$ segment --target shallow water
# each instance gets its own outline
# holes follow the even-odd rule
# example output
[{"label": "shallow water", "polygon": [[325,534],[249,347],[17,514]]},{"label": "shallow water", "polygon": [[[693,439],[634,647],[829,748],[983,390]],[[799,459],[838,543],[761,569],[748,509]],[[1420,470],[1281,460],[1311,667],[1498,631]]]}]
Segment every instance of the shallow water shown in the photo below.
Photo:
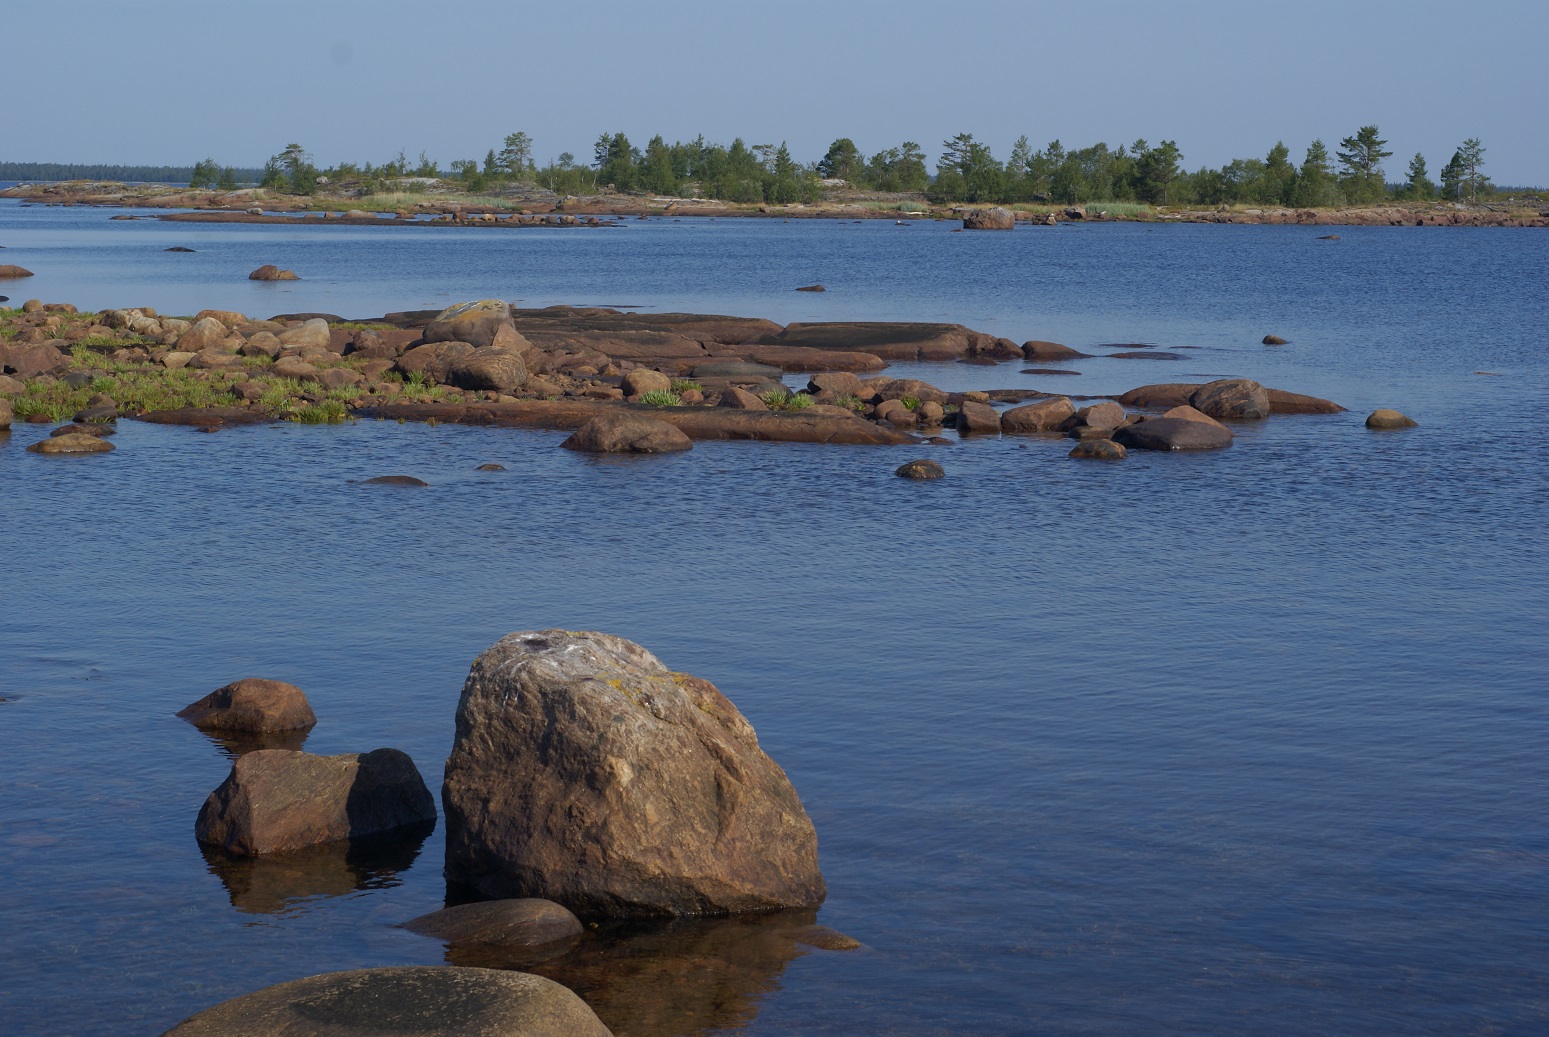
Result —
[{"label": "shallow water", "polygon": [[[620,1033],[1541,1033],[1549,1024],[1549,702],[1546,698],[1545,465],[1534,427],[1549,395],[1542,341],[1549,238],[1531,230],[1347,229],[1331,244],[1307,228],[1097,226],[954,235],[945,225],[662,221],[580,233],[248,228],[106,221],[107,212],[0,206],[0,255],[39,273],[0,292],[101,305],[370,314],[485,296],[815,319],[952,319],[1014,338],[1198,346],[1184,362],[1080,360],[1076,379],[957,364],[898,368],[950,388],[1035,385],[1088,394],[1227,373],[1340,400],[1349,414],[1271,419],[1219,454],[1077,464],[1062,440],[1010,438],[912,450],[709,442],[669,458],[592,459],[556,449],[560,433],[383,423],[198,432],[123,422],[111,456],[59,460],[23,452],[47,427],[19,424],[0,450],[7,604],[0,630],[0,893],[3,1028],[18,1034],[158,1033],[188,1013],[256,987],[330,969],[459,959],[394,925],[442,905],[440,830],[417,851],[368,860],[329,854],[242,870],[208,862],[191,836],[194,813],[230,765],[221,748],[171,714],[237,676],[264,675],[302,685],[322,719],[305,748],[324,753],[402,747],[436,788],[461,681],[473,656],[509,630],[563,626],[621,633],[729,694],[794,781],[817,825],[830,897],[816,919],[865,942],[862,952],[807,951],[738,922],[591,946],[603,965],[537,963],[584,992]],[[1374,406],[1397,406],[1423,423],[1406,433],[1368,433],[1360,420]],[[949,471],[935,484],[894,479],[892,468],[928,449]],[[263,261],[294,267],[307,279],[277,291],[239,279]],[[390,472],[423,477],[428,490],[358,485]],[[823,297],[788,291],[820,279]]]}]

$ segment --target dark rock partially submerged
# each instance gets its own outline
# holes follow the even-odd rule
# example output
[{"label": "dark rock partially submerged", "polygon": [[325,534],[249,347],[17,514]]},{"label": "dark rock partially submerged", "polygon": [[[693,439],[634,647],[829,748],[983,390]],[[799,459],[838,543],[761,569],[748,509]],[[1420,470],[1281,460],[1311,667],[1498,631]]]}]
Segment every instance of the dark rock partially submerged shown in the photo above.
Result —
[{"label": "dark rock partially submerged", "polygon": [[1154,418],[1125,426],[1114,433],[1113,440],[1121,445],[1140,449],[1162,451],[1197,451],[1222,449],[1231,446],[1234,438],[1231,432],[1221,427],[1175,418]]},{"label": "dark rock partially submerged", "polygon": [[540,898],[523,898],[479,902],[460,905],[423,915],[404,923],[404,927],[416,933],[454,943],[512,947],[539,946],[577,937],[584,931],[580,920],[562,905]]},{"label": "dark rock partially submerged", "polygon": [[361,754],[322,756],[280,749],[258,750],[237,758],[225,782],[210,794],[198,817],[194,831],[199,841],[238,855],[262,855],[298,849],[319,843],[376,836],[396,829],[434,823],[436,816],[434,801],[409,756],[395,749],[384,748]]}]

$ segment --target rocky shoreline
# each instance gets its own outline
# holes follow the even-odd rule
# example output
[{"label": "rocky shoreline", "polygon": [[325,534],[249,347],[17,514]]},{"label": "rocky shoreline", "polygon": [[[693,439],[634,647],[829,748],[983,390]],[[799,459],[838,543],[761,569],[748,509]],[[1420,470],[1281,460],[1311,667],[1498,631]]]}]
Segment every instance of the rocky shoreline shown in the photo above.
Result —
[{"label": "rocky shoreline", "polygon": [[[47,205],[192,210],[146,217],[169,221],[306,225],[328,224],[522,227],[618,225],[610,221],[658,217],[822,219],[962,220],[972,228],[979,206],[930,204],[924,200],[841,200],[788,204],[740,204],[714,200],[642,195],[553,196],[545,192],[530,192],[496,204],[429,192],[406,207],[383,212],[362,210],[354,197],[291,197],[253,188],[222,192],[156,185],[133,185],[105,182],[28,184],[0,191],[0,197]],[[1531,207],[1432,201],[1318,209],[1274,207],[1183,208],[1171,207],[1109,209],[1101,203],[1067,206],[1047,204],[1004,211],[1013,222],[1040,225],[1082,222],[1222,223],[1244,225],[1549,227],[1549,211]]]},{"label": "rocky shoreline", "polygon": [[[361,418],[571,431],[568,449],[608,453],[656,453],[690,449],[695,441],[746,440],[885,446],[944,443],[947,429],[960,436],[1035,435],[1075,439],[1074,458],[1118,459],[1129,449],[1206,450],[1232,446],[1231,423],[1266,420],[1270,415],[1339,413],[1340,405],[1242,379],[1146,385],[1113,397],[1075,397],[1030,389],[948,392],[922,380],[891,377],[883,370],[892,362],[1056,362],[1088,356],[1058,343],[1032,340],[1020,344],[957,324],[893,322],[776,323],[757,318],[681,313],[641,314],[603,308],[516,309],[499,300],[481,300],[438,311],[403,311],[363,321],[316,313],[283,314],[263,321],[230,311],[204,310],[190,318],[165,317],[148,308],[81,313],[74,306],[29,300],[19,311],[0,311],[0,429],[15,421],[60,423],[49,438],[28,448],[43,453],[106,452],[117,419],[195,426],[205,431],[282,420],[329,423]],[[784,380],[795,372],[807,378],[795,391]],[[1148,355],[1144,348],[1110,356]]]}]

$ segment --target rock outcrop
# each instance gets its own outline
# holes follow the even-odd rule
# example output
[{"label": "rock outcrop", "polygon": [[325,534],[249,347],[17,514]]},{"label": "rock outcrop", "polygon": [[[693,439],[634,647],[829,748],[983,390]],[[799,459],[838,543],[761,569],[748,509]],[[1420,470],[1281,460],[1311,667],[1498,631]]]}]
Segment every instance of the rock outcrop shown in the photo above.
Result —
[{"label": "rock outcrop", "polygon": [[966,230],[1012,230],[1015,224],[1015,215],[1009,210],[999,206],[988,208],[970,210],[964,213],[962,227]]},{"label": "rock outcrop", "polygon": [[592,453],[666,453],[692,449],[692,441],[674,425],[637,413],[619,412],[600,415],[589,420],[560,445],[566,449]]},{"label": "rock outcrop", "polygon": [[669,670],[644,647],[605,633],[552,630],[510,634],[478,657],[464,686],[442,794],[447,821],[446,876],[494,897],[545,897],[586,916],[674,916],[762,911],[820,903],[825,896],[814,829],[786,775],[759,747],[754,730],[733,704],[708,681]]},{"label": "rock outcrop", "polygon": [[361,754],[322,756],[281,749],[257,750],[237,758],[227,779],[209,795],[196,821],[195,834],[199,841],[233,854],[251,856],[291,851],[320,843],[380,835],[403,827],[432,825],[436,816],[434,801],[409,756],[395,749],[384,748]]}]

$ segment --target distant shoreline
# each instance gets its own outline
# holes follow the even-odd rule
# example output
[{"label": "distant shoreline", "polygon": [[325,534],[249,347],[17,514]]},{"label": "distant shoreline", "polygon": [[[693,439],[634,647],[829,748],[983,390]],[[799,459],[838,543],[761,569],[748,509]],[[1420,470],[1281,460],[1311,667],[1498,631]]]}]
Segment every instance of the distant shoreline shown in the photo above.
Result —
[{"label": "distant shoreline", "polygon": [[[363,225],[504,226],[602,225],[606,220],[670,217],[884,220],[960,220],[968,211],[998,206],[932,205],[922,201],[861,200],[782,205],[747,205],[709,200],[609,194],[552,200],[474,198],[449,194],[424,194],[401,198],[407,208],[358,210],[362,200],[347,198],[276,196],[257,188],[234,192],[196,191],[173,186],[73,182],[22,186],[0,191],[0,197],[47,205],[191,210],[156,217],[175,221],[309,225],[325,222]],[[1019,222],[1033,225],[1085,222],[1202,223],[1247,225],[1549,227],[1549,210],[1427,201],[1324,209],[1273,207],[1172,208],[1097,203],[1071,206],[1052,204],[1005,206]]]}]

